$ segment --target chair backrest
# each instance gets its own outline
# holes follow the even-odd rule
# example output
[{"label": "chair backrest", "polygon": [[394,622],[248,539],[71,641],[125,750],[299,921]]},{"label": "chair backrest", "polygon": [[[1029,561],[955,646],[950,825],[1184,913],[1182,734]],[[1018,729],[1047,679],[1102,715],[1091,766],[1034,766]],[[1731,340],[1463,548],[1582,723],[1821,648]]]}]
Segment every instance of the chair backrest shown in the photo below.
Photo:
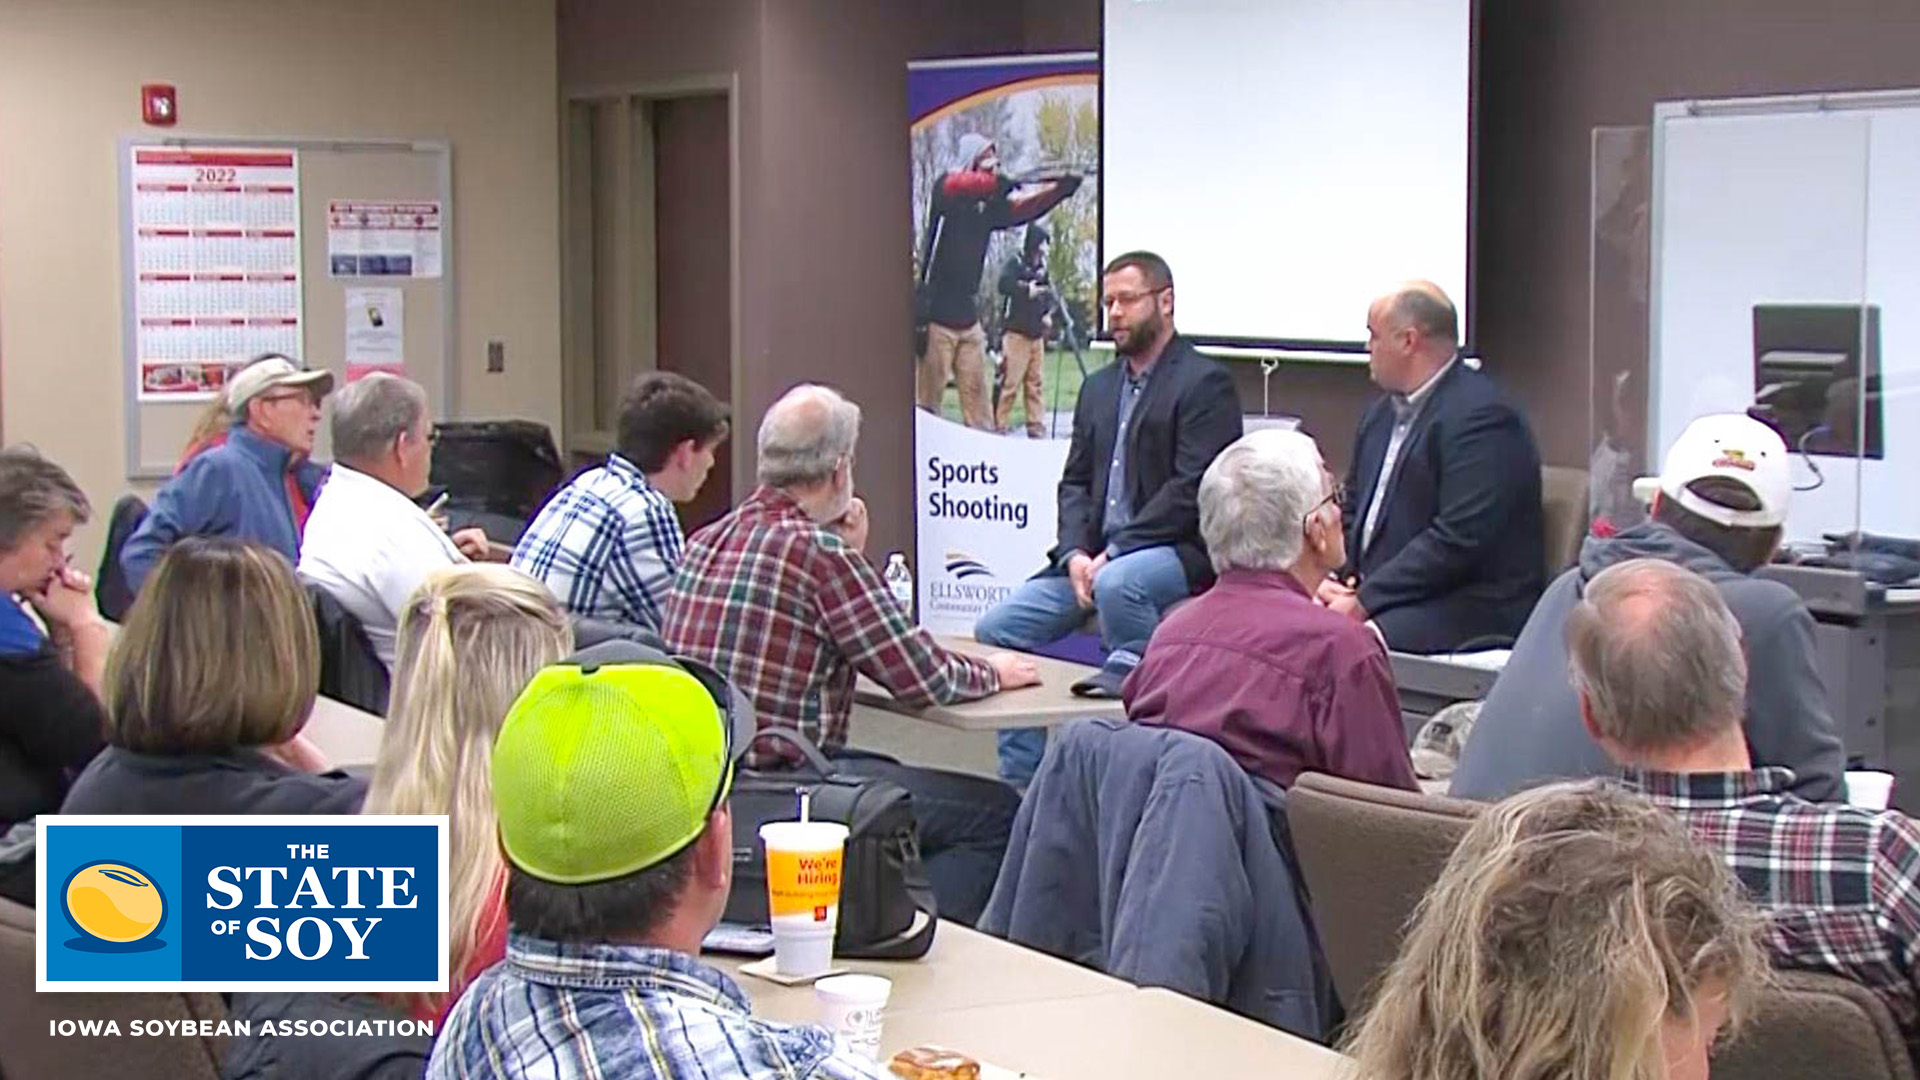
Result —
[{"label": "chair backrest", "polygon": [[1555,466],[1542,466],[1542,499],[1547,577],[1551,578],[1576,563],[1582,543],[1589,530],[1589,473],[1583,469]]},{"label": "chair backrest", "polygon": [[[1351,1018],[1364,1009],[1373,985],[1397,955],[1407,921],[1484,804],[1383,788],[1318,774],[1304,774],[1287,795],[1287,815],[1296,854],[1311,895],[1315,921],[1335,985]],[[1717,1053],[1711,1071],[1715,1080],[1813,1080],[1842,1076],[1864,1080],[1914,1080],[1916,1073],[1903,1036],[1885,1004],[1857,983],[1831,975],[1807,972],[1778,972],[1740,1036]]]},{"label": "chair backrest", "polygon": [[[218,1038],[194,1036],[131,1036],[130,1021],[220,1021],[227,1014],[219,995],[208,993],[35,993],[35,911],[0,898],[0,1076],[22,1080],[41,1077],[140,1076],[187,1080],[218,1080],[221,1047]],[[120,1037],[60,1037],[49,1034],[49,1023],[57,1020],[118,1022]]]},{"label": "chair backrest", "polygon": [[1902,1034],[1885,1004],[1861,985],[1834,975],[1805,972],[1778,972],[1740,1036],[1717,1051],[1710,1073],[1715,1080],[1822,1080],[1836,1076],[1862,1080],[1914,1080],[1915,1067]]},{"label": "chair backrest", "polygon": [[1287,795],[1287,816],[1297,860],[1311,898],[1313,916],[1333,981],[1349,1016],[1357,1015],[1365,1006],[1368,990],[1397,955],[1405,924],[1484,804],[1376,786],[1309,772],[1299,777]]},{"label": "chair backrest", "polygon": [[313,606],[319,639],[321,663],[320,694],[378,716],[386,716],[390,693],[390,676],[358,620],[321,586],[309,583],[306,588]]},{"label": "chair backrest", "polygon": [[117,500],[110,515],[107,538],[96,577],[96,605],[102,617],[114,622],[123,620],[134,599],[134,595],[120,562],[121,550],[143,522],[149,511],[147,503],[139,497],[129,494]]}]

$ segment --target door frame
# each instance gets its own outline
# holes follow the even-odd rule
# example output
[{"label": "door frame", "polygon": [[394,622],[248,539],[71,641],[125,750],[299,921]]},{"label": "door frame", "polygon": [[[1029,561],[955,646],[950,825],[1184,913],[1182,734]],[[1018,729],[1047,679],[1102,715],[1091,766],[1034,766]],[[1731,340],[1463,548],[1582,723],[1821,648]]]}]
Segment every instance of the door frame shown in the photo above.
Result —
[{"label": "door frame", "polygon": [[728,281],[730,334],[728,402],[731,416],[730,463],[735,495],[750,491],[754,465],[747,440],[741,438],[743,398],[741,221],[741,99],[738,74],[732,72],[590,86],[563,92],[558,123],[561,215],[560,242],[562,418],[562,448],[569,457],[579,448],[591,452],[606,452],[606,433],[579,430],[574,385],[575,350],[572,342],[570,237],[573,206],[569,194],[572,182],[571,111],[575,105],[626,101],[652,102],[723,94],[727,100],[729,175],[728,209],[729,221]]}]

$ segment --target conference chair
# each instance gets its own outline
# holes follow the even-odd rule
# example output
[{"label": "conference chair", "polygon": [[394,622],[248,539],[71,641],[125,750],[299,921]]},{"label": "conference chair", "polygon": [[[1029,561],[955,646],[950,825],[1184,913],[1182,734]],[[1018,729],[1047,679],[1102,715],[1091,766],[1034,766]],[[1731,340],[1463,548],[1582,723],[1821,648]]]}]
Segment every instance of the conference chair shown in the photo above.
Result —
[{"label": "conference chair", "polygon": [[108,531],[101,562],[95,577],[96,606],[102,617],[116,623],[123,620],[134,599],[134,594],[127,581],[120,559],[122,549],[143,522],[149,511],[148,504],[136,495],[123,495],[116,501],[109,517]]},{"label": "conference chair", "polygon": [[[1401,937],[1413,911],[1484,804],[1381,787],[1310,772],[1301,776],[1287,795],[1287,815],[1297,858],[1311,895],[1315,923],[1337,989],[1352,1019],[1363,1009],[1372,986],[1398,954]],[[1862,1080],[1915,1080],[1915,1070],[1902,1035],[1885,1005],[1859,984],[1829,974],[1778,971],[1740,1037],[1716,1052],[1711,1075],[1717,1080],[1825,1080],[1842,1076]]]},{"label": "conference chair", "polygon": [[1711,1070],[1713,1080],[1825,1080],[1844,1077],[1865,1080],[1914,1080],[1916,1070],[1903,1036],[1883,1002],[1857,983],[1829,974],[1782,970],[1762,995],[1741,1036],[1716,1050]]},{"label": "conference chair", "polygon": [[[212,993],[35,993],[35,912],[31,909],[0,898],[0,1077],[16,1080],[128,1076],[163,1077],[169,1080],[218,1080],[221,1040],[197,1036],[159,1037],[129,1035],[129,1021],[219,1021],[227,1015],[220,996]],[[62,1037],[47,1034],[52,1021],[97,1022],[117,1020],[120,1036]],[[57,940],[49,940],[49,948],[59,947]]]},{"label": "conference chair", "polygon": [[1371,987],[1396,956],[1409,918],[1484,804],[1372,785],[1316,773],[1300,775],[1288,793],[1286,812],[1297,860],[1305,879],[1315,923],[1336,990],[1351,1019],[1365,1007]]},{"label": "conference chair", "polygon": [[377,716],[386,715],[390,693],[390,676],[358,620],[321,586],[309,583],[306,588],[314,610],[320,648],[321,673],[319,693]]},{"label": "conference chair", "polygon": [[1589,530],[1589,473],[1583,469],[1555,466],[1542,466],[1542,500],[1547,579],[1551,579],[1576,563],[1582,543]]}]

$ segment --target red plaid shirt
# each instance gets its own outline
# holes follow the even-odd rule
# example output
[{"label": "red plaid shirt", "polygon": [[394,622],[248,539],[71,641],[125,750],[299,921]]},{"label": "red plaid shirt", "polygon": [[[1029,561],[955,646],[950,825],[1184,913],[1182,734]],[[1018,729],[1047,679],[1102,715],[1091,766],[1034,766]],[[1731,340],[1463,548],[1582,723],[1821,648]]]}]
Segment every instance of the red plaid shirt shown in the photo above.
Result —
[{"label": "red plaid shirt", "polygon": [[[982,698],[999,690],[998,676],[985,662],[943,649],[911,620],[867,558],[811,519],[789,495],[765,486],[756,489],[734,512],[690,536],[668,605],[662,635],[675,653],[708,663],[723,673],[753,701],[760,726],[794,726],[828,752],[845,745],[857,670],[878,682],[900,700],[914,705],[948,704]],[[748,756],[757,768],[798,758],[764,742]]]},{"label": "red plaid shirt", "polygon": [[1824,971],[1858,982],[1884,1001],[1912,1046],[1920,1035],[1920,993],[1915,989],[1916,952],[1920,950],[1920,825],[1896,811],[1872,811],[1841,804],[1813,804],[1786,793],[1795,781],[1791,769],[1771,767],[1743,773],[1678,774],[1627,770],[1626,781],[1686,820],[1693,834],[1722,856],[1755,901],[1770,912],[1769,947],[1778,966]]}]

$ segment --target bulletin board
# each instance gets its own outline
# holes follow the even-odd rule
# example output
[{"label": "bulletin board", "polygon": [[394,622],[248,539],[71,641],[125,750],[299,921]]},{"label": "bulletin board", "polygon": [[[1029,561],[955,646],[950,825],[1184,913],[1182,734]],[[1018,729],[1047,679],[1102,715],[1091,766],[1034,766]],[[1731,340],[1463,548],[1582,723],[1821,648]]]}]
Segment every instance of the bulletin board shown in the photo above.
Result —
[{"label": "bulletin board", "polygon": [[[364,370],[395,370],[426,386],[438,416],[457,416],[451,161],[447,143],[402,140],[310,140],[191,137],[161,140],[128,137],[119,144],[127,475],[132,480],[157,480],[171,475],[200,416],[218,395],[228,367],[262,351],[279,351],[335,373],[337,387]],[[315,457],[330,458],[326,425],[322,424]]]}]

